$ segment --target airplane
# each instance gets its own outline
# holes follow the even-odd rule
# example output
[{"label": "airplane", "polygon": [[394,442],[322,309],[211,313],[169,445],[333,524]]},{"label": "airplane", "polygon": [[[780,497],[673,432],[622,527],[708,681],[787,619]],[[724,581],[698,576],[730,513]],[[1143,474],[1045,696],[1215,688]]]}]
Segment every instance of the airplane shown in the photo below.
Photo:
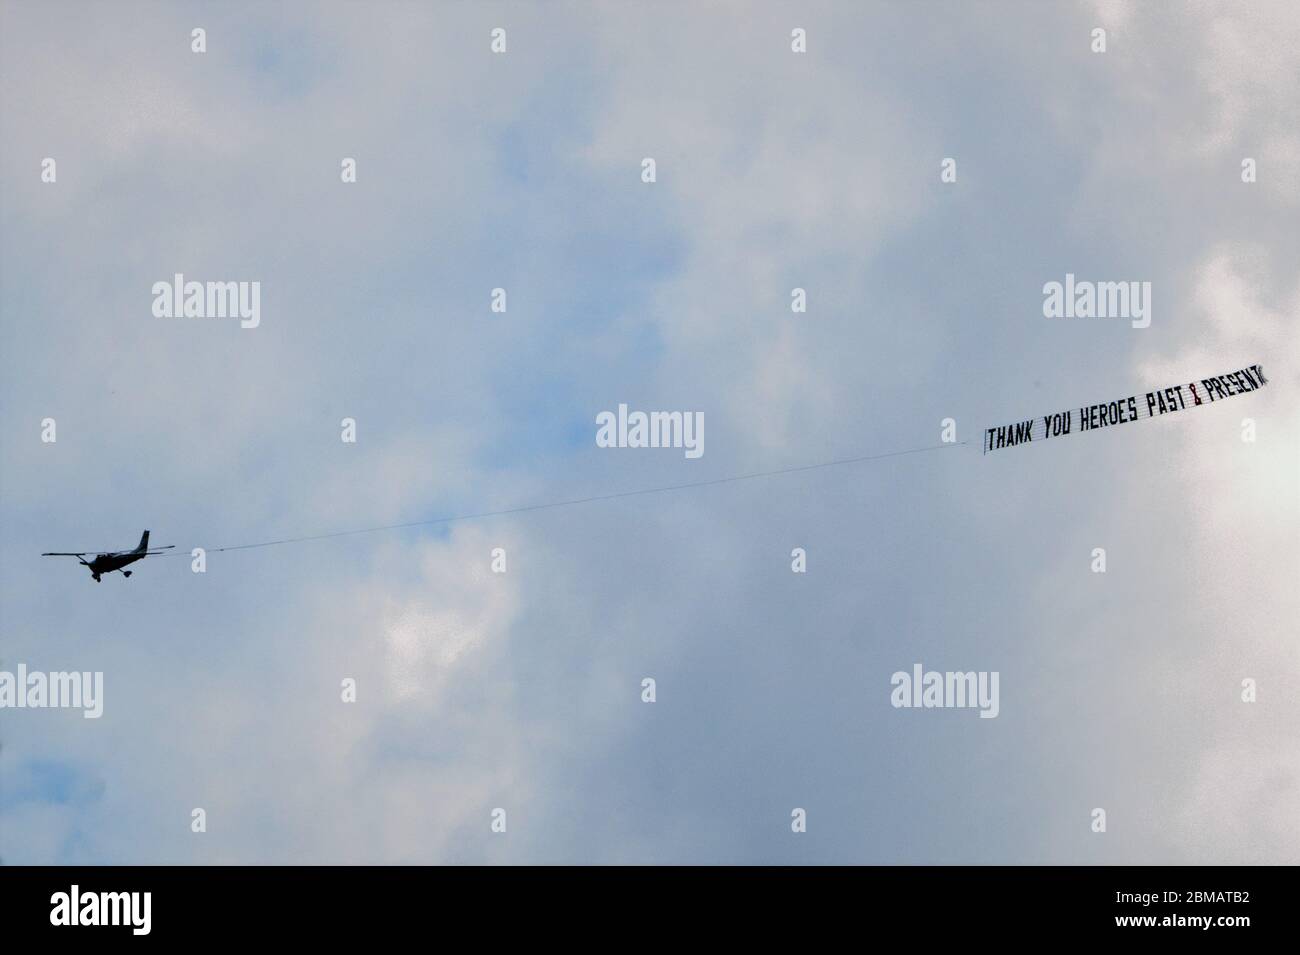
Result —
[{"label": "airplane", "polygon": [[159,554],[168,549],[173,549],[175,545],[168,545],[151,550],[148,546],[150,531],[145,529],[138,545],[135,549],[127,551],[98,553],[90,562],[83,558],[91,552],[46,552],[40,556],[77,556],[80,563],[88,567],[95,581],[100,582],[102,574],[120,570],[124,577],[130,578],[132,572],[122,568],[149,555]]}]

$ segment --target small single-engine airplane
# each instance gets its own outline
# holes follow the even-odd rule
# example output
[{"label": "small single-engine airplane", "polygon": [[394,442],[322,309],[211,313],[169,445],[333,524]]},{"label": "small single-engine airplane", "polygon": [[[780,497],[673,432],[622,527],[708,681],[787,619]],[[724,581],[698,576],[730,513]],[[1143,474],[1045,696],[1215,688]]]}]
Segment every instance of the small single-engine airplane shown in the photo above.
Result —
[{"label": "small single-engine airplane", "polygon": [[97,553],[91,561],[86,561],[84,556],[94,552],[46,552],[40,556],[77,556],[80,563],[88,567],[95,581],[99,582],[102,574],[120,570],[124,577],[130,577],[132,572],[122,568],[149,555],[158,554],[175,546],[169,545],[150,550],[148,546],[150,531],[145,529],[139,544],[135,549],[127,551]]}]

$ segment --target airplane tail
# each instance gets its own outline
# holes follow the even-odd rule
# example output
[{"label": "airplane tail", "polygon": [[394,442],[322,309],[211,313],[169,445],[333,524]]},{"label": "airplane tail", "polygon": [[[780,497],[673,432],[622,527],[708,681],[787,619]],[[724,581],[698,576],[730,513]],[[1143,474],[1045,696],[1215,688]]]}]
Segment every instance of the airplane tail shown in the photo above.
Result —
[{"label": "airplane tail", "polygon": [[149,541],[150,531],[148,530],[144,530],[139,544],[135,550],[136,553],[141,553],[147,550]]}]

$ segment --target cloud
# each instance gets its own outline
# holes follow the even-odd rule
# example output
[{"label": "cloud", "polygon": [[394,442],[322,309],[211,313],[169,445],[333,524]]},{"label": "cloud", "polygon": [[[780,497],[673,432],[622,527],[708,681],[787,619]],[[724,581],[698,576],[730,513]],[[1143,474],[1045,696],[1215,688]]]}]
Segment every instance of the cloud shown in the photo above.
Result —
[{"label": "cloud", "polygon": [[[1181,843],[1195,860],[1282,861],[1300,856],[1300,831],[1294,821],[1295,794],[1300,788],[1300,746],[1292,729],[1300,715],[1295,674],[1300,671],[1300,658],[1288,623],[1300,617],[1300,602],[1292,582],[1300,576],[1300,502],[1295,491],[1300,480],[1300,416],[1295,369],[1300,362],[1300,329],[1292,317],[1300,311],[1300,286],[1259,247],[1230,245],[1214,249],[1197,271],[1193,294],[1204,334],[1197,342],[1140,369],[1153,380],[1179,380],[1173,369],[1225,367],[1241,355],[1257,355],[1271,382],[1249,405],[1218,416],[1217,427],[1228,440],[1206,443],[1184,428],[1171,451],[1179,496],[1190,502],[1187,515],[1200,553],[1214,556],[1197,579],[1200,597],[1196,624],[1209,638],[1197,651],[1170,665],[1167,678],[1198,698],[1226,702],[1208,707],[1199,724],[1204,739],[1187,792],[1172,799]],[[1240,702],[1241,681],[1249,677],[1262,685],[1259,703]],[[1240,434],[1248,417],[1259,429],[1254,443],[1243,442]],[[1268,288],[1280,293],[1275,305],[1263,296]]]}]

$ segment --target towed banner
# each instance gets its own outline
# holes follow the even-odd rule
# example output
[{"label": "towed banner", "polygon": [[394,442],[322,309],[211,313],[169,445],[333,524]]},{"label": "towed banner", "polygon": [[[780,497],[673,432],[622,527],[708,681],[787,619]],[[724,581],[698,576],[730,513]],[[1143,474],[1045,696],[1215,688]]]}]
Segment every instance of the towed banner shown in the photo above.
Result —
[{"label": "towed banner", "polygon": [[1076,427],[1080,431],[1088,431],[1147,418],[1160,416],[1258,389],[1268,382],[1258,364],[1226,374],[1131,396],[1108,402],[1079,407],[1077,416],[1073,410],[1033,417],[1006,425],[987,428],[984,440],[984,452],[1070,434]]}]

